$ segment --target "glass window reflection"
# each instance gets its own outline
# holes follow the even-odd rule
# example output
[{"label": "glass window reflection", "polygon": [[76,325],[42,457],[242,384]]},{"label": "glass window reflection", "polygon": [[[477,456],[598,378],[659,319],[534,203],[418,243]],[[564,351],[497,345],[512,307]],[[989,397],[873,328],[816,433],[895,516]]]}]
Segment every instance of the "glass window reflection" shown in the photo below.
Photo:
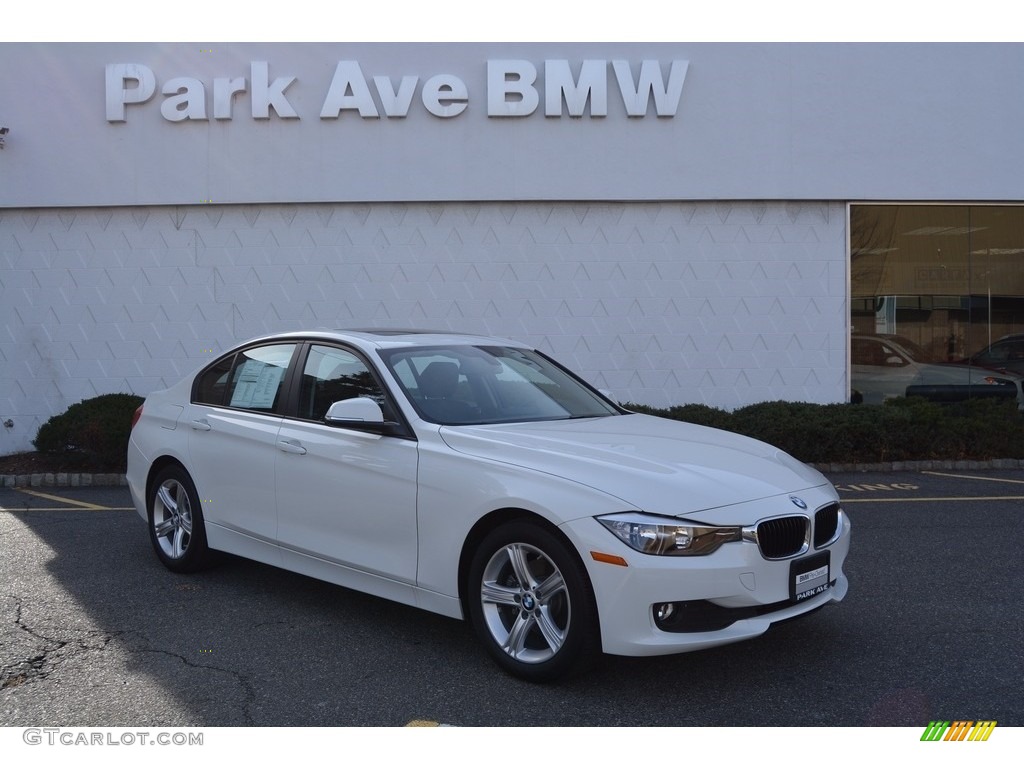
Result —
[{"label": "glass window reflection", "polygon": [[[1024,366],[1024,206],[890,205],[852,205],[850,211],[851,265],[851,398],[856,401],[878,402],[912,393],[949,400],[973,396],[986,387],[1014,387],[1019,400],[1024,400],[1021,379]],[[990,388],[980,394],[995,394]]]}]

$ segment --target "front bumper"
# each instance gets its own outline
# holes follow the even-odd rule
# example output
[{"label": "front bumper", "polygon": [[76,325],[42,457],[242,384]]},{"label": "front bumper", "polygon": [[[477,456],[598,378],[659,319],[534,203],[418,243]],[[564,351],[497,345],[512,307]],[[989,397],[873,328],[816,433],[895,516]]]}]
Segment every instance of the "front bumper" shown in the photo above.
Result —
[{"label": "front bumper", "polygon": [[[605,653],[629,656],[652,656],[692,651],[730,643],[762,635],[774,623],[791,619],[845,598],[849,583],[842,569],[849,549],[850,520],[843,514],[841,533],[833,543],[800,556],[781,560],[765,560],[754,541],[728,542],[710,555],[687,557],[644,555],[620,543],[592,517],[565,524],[562,529],[573,541],[583,558],[593,585],[600,617],[602,645]],[[795,603],[792,597],[791,562],[829,551],[829,589]],[[654,605],[673,602],[692,617],[668,631],[659,628],[654,615]],[[595,560],[590,552],[618,555],[626,561],[626,566]]]}]

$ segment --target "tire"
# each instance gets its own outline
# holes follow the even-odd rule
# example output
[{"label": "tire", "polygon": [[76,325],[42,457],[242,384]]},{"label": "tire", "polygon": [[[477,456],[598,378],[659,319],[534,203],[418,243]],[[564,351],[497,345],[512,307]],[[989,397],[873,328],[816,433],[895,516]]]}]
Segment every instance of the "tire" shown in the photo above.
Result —
[{"label": "tire", "polygon": [[150,539],[158,558],[171,571],[181,573],[194,572],[207,566],[210,561],[201,506],[193,481],[187,472],[180,465],[171,465],[162,470],[153,481],[148,500],[148,514]]},{"label": "tire", "polygon": [[534,682],[549,682],[584,671],[596,661],[601,652],[598,616],[592,587],[585,569],[575,552],[558,537],[537,524],[526,521],[513,521],[497,528],[485,537],[477,549],[470,566],[467,584],[468,610],[472,625],[490,654],[502,668],[513,675]]}]

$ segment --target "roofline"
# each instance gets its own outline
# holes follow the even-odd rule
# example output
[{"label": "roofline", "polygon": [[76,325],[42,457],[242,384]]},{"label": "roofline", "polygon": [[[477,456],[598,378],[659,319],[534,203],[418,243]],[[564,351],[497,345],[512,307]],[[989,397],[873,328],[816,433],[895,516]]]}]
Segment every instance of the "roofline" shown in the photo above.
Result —
[{"label": "roofline", "polygon": [[382,346],[391,346],[401,343],[402,337],[409,337],[409,341],[432,336],[437,338],[439,344],[443,344],[443,338],[463,340],[469,344],[501,344],[525,348],[534,348],[530,344],[514,339],[465,332],[442,330],[394,328],[369,328],[335,329],[321,327],[294,330],[260,335],[235,344],[233,348],[275,340],[323,339],[337,341],[339,337],[357,338],[364,343]]}]

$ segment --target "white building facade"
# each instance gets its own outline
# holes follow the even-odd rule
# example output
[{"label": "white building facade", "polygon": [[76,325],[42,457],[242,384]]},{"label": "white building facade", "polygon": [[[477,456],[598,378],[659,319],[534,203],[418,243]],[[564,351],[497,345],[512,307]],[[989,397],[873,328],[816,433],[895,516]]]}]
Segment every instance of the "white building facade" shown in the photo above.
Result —
[{"label": "white building facade", "polygon": [[766,400],[845,402],[857,388],[850,358],[851,333],[907,333],[923,347],[942,347],[948,359],[974,351],[983,338],[1023,330],[1024,154],[1019,145],[1024,103],[1015,75],[1024,70],[1024,45],[554,44],[251,44],[120,44],[0,45],[0,230],[0,454],[27,450],[41,423],[79,400],[108,392],[147,393],[172,383],[239,341],[267,332],[310,327],[411,327],[482,332],[531,342],[625,402],[659,406],[696,402],[730,408]]}]

